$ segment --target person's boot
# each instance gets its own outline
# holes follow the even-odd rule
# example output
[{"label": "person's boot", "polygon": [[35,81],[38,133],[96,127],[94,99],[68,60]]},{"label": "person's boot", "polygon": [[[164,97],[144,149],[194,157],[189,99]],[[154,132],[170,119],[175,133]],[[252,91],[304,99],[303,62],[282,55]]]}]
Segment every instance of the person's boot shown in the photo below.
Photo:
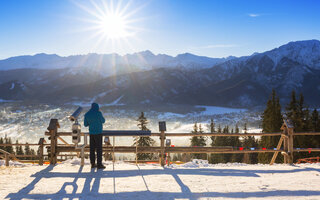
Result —
[{"label": "person's boot", "polygon": [[97,167],[97,165],[95,164],[91,164],[91,167],[92,169]]},{"label": "person's boot", "polygon": [[106,168],[103,164],[99,164],[97,167],[97,169],[105,169]]}]

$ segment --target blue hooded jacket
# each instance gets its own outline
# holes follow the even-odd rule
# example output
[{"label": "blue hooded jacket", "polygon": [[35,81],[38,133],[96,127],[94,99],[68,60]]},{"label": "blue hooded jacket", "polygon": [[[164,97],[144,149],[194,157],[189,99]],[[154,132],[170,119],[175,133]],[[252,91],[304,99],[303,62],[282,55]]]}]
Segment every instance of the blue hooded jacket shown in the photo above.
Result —
[{"label": "blue hooded jacket", "polygon": [[84,119],[84,126],[87,127],[89,126],[89,133],[92,134],[101,134],[102,132],[102,128],[103,128],[102,124],[105,123],[105,119],[102,114],[99,110],[99,105],[96,103],[92,103],[91,109],[85,114]]}]

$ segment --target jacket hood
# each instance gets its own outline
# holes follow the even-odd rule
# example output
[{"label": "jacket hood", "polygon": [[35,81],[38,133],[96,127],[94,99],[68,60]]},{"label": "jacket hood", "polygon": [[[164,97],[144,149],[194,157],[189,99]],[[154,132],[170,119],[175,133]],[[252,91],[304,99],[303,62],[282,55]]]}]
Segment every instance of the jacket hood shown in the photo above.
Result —
[{"label": "jacket hood", "polygon": [[91,108],[91,110],[96,112],[99,111],[99,105],[96,103],[92,103]]}]

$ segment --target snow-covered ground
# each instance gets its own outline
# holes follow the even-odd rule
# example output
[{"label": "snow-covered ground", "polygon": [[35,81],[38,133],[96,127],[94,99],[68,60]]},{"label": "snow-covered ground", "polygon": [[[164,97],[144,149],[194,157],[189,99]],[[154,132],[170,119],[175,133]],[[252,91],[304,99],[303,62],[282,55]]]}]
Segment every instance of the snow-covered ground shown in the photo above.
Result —
[{"label": "snow-covered ground", "polygon": [[48,166],[26,165],[18,167],[0,167],[0,199],[121,199],[127,199],[134,200],[139,199],[150,200],[165,199],[163,200],[184,199],[238,199],[242,198],[249,199],[315,199],[320,199],[320,164],[302,164],[293,166],[278,164],[272,166],[268,165],[222,164],[211,165],[201,161],[196,161],[180,165],[174,165],[163,168],[156,164],[140,164],[137,166],[133,164],[118,162],[113,166],[111,162],[105,163],[107,169],[103,170],[91,170],[87,160],[83,168],[79,166],[79,160],[70,160],[52,167]]}]

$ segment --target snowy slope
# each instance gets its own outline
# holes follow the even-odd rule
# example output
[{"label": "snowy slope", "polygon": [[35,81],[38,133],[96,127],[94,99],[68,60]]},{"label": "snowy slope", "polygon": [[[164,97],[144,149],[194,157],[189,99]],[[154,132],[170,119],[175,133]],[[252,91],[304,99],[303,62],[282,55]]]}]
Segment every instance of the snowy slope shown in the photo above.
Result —
[{"label": "snowy slope", "polygon": [[137,166],[133,164],[121,163],[117,163],[113,166],[110,162],[104,164],[108,167],[104,170],[90,170],[90,165],[86,164],[82,169],[79,165],[79,161],[69,161],[54,167],[48,166],[29,165],[21,167],[0,168],[0,199],[121,199],[128,199],[132,200],[145,199],[164,199],[168,200],[179,199],[198,199],[202,200],[207,199],[238,199],[243,198],[251,200],[258,199],[264,200],[268,199],[272,200],[297,199],[305,200],[310,199],[320,199],[320,164],[303,164],[293,166],[278,164],[272,166],[268,165],[224,164],[211,165],[204,162],[197,161],[180,165],[173,165],[170,167],[161,168],[158,164],[141,164]]}]

